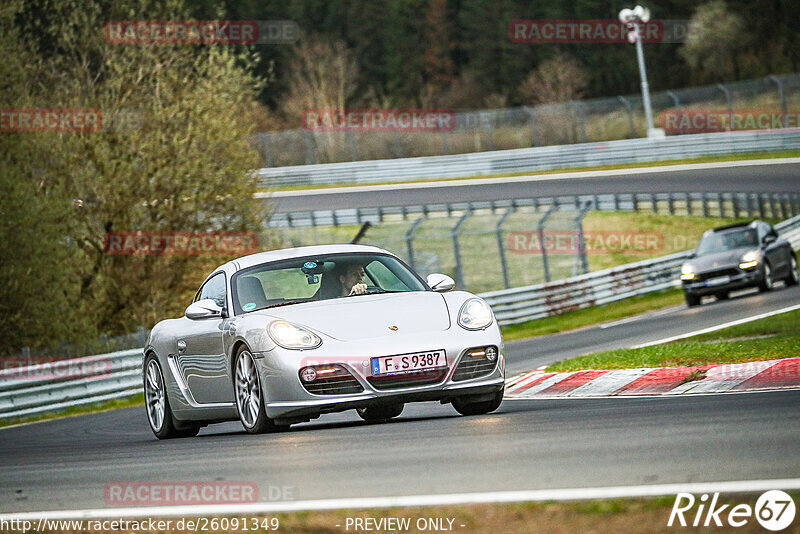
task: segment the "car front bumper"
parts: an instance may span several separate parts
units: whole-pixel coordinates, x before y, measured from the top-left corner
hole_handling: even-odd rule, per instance
[[[729,275],[729,281],[723,284],[708,284],[709,280],[715,278],[714,274],[704,273],[697,273],[701,280],[682,281],[683,290],[688,293],[699,296],[714,294],[720,291],[730,291],[744,288],[757,286],[763,278],[763,272],[760,266],[752,269],[744,270],[736,268],[736,272]]]
[[[455,326],[445,331],[407,334],[395,334],[381,338],[352,341],[327,340],[317,349],[302,351],[287,350],[277,347],[270,351],[253,354],[259,370],[267,415],[271,418],[286,422],[305,420],[324,414],[373,405],[425,401],[448,402],[457,397],[475,396],[476,401],[490,398],[503,389],[505,376],[504,346],[499,330],[495,323],[485,330],[467,331]],[[372,376],[371,358],[437,350],[445,350],[448,367],[442,378],[433,383],[388,389],[375,387],[368,379]],[[328,395],[312,394],[301,384],[299,372],[305,365],[338,364],[347,369],[364,390],[358,393]],[[455,371],[469,349],[492,345],[497,347],[498,355],[493,369],[477,377],[464,380],[454,380]]]

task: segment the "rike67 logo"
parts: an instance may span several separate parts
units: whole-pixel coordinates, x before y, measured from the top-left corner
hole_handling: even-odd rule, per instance
[[[764,528],[771,531],[780,531],[785,529],[793,523],[796,513],[796,506],[791,496],[781,490],[771,490],[760,495],[753,508],[748,504],[739,504],[735,505],[727,504],[722,505],[718,504],[720,494],[715,492],[709,500],[709,494],[702,494],[698,500],[692,493],[678,493],[668,521],[667,526],[720,527],[726,526],[733,527],[741,527],[746,525],[754,518]]]

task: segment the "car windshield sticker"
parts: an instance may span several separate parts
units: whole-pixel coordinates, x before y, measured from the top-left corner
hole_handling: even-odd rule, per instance
[[[304,267],[309,270],[313,269],[317,267],[317,264],[314,262],[311,261],[304,263]]]
[[[256,304],[251,302],[252,303],[247,303],[242,306],[243,311],[250,311],[256,308]]]

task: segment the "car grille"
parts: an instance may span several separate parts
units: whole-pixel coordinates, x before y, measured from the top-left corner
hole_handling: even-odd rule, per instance
[[[301,380],[301,383],[308,392],[317,395],[337,395],[359,393],[364,391],[363,387],[349,371],[340,365],[333,366],[334,372],[324,377],[318,377],[315,381],[308,383]]]
[[[721,269],[699,273],[697,273],[694,281],[704,281],[709,279],[718,277],[723,276],[735,276],[739,274],[738,270],[734,268],[724,268],[726,269]]]
[[[468,380],[488,375],[492,373],[497,365],[498,357],[493,360],[489,360],[483,347],[479,349],[472,349],[466,352],[459,363],[455,371],[452,379],[454,382]],[[496,347],[495,354],[497,354]]]
[[[433,370],[417,371],[397,375],[379,376],[371,376],[367,378],[368,382],[376,389],[381,390],[388,390],[419,386],[432,384],[440,382],[446,377],[448,370],[447,368]]]

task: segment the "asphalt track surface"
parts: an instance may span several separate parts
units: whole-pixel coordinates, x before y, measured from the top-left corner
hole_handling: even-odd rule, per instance
[[[386,424],[366,425],[352,412],[326,416],[281,433],[255,436],[245,434],[237,422],[207,427],[195,438],[159,442],[151,434],[141,407],[0,429],[0,512],[12,512],[104,508],[104,485],[115,482],[236,481],[258,484],[261,501],[282,495],[295,500],[654,484],[800,478],[800,390],[775,392],[682,397],[506,400],[495,414],[461,418],[451,407],[430,403],[409,405],[398,419]],[[666,313],[606,327],[509,344],[509,366],[528,369],[555,356],[659,338],[800,302],[800,289],[778,289],[768,294],[743,296],[689,310],[677,308]]]
[[[536,176],[533,181],[511,181],[486,184],[470,185],[468,180],[461,181],[457,187],[431,187],[427,184],[401,184],[376,190],[345,191],[341,189],[323,194],[309,194],[303,190],[290,193],[283,192],[279,197],[268,200],[276,213],[359,208],[401,206],[478,201],[502,200],[589,194],[628,193],[710,192],[795,193],[800,191],[800,163],[786,163],[777,165],[768,164],[710,168],[706,170],[656,170],[636,169],[637,173],[624,170],[594,178],[576,178],[548,179],[546,175]]]

